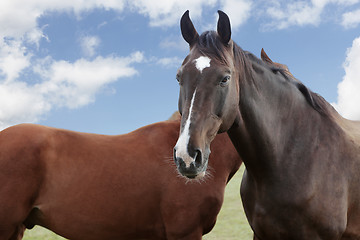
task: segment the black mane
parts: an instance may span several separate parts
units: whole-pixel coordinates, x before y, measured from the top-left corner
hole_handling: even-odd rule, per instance
[[[307,87],[299,80],[294,77],[291,73],[289,74],[286,69],[283,68],[275,65],[276,64],[270,64],[259,59],[263,64],[270,68],[274,74],[279,73],[288,81],[292,84],[296,86],[297,88],[302,94],[313,109],[314,109],[321,114],[326,116],[330,115],[330,113],[329,109],[333,109],[326,101],[325,99],[318,94],[313,92]]]

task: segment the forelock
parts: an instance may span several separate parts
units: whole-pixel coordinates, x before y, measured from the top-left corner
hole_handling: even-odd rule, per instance
[[[228,60],[226,56],[227,51],[226,47],[221,41],[218,35],[215,31],[207,31],[203,33],[202,33],[199,38],[197,43],[194,47],[203,55],[207,56],[212,59],[216,60],[223,64],[228,64]]]

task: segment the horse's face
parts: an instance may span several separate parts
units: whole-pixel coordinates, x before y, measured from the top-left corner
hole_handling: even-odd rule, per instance
[[[233,61],[232,45],[229,20],[224,13],[219,12],[220,16],[218,24],[218,33],[210,32],[203,34],[209,34],[208,38],[213,38],[219,42],[216,51],[221,50],[222,54],[222,58],[213,54],[204,52],[204,46],[200,46],[199,41],[199,36],[194,28],[187,11],[183,16],[181,22],[181,28],[184,39],[190,44],[190,53],[185,59],[177,74],[177,79],[180,85],[179,106],[179,111],[182,115],[180,136],[174,149],[174,158],[179,171],[183,175],[189,178],[198,178],[204,176],[207,167],[210,150],[210,144],[218,132],[223,132],[228,130],[233,123],[238,111],[238,104],[239,100],[238,89]]]

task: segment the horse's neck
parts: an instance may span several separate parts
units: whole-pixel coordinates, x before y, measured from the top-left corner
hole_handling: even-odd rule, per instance
[[[212,154],[216,154],[209,160],[211,165],[216,172],[216,175],[220,175],[226,179],[229,180],[232,176],[239,168],[242,162],[241,159],[234,148],[226,134],[219,134],[215,139],[211,146]]]
[[[238,151],[242,157],[245,164],[248,170],[255,169],[258,173],[263,174],[282,166],[284,161],[288,161],[295,157],[292,149],[298,149],[295,151],[304,153],[311,148],[312,140],[319,133],[318,129],[321,124],[321,116],[309,105],[301,94],[299,90],[285,79],[276,79],[280,76],[268,72],[254,71],[254,82],[248,81],[241,84],[240,103],[240,115],[237,123],[228,133]]]

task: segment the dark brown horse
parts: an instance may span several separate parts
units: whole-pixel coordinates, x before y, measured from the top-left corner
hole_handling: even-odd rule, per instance
[[[18,125],[4,130],[0,133],[0,240],[21,239],[25,227],[32,228],[35,224],[49,229],[60,235],[73,240],[138,239],[199,239],[212,229],[223,201],[224,189],[227,183],[240,166],[241,160],[226,134],[216,138],[212,147],[213,155],[210,172],[203,181],[190,181],[177,173],[172,160],[172,150],[179,133],[179,121],[167,121],[144,127],[125,135],[109,136],[76,132],[29,124]]]
[[[204,174],[208,160],[210,143],[217,133],[226,131],[243,160],[246,167],[241,186],[241,194],[246,215],[257,239],[265,240],[276,239],[327,240],[344,239],[360,239],[360,122],[345,120],[323,98],[312,92],[299,81],[271,61],[262,61],[250,53],[244,51],[231,40],[231,31],[229,18],[220,10],[217,31],[204,32],[199,37],[186,11],[181,20],[181,29],[183,37],[190,44],[190,53],[185,59],[177,74],[177,78],[180,84],[179,109],[182,114],[181,132],[174,150],[174,157],[180,173],[191,178]]]

